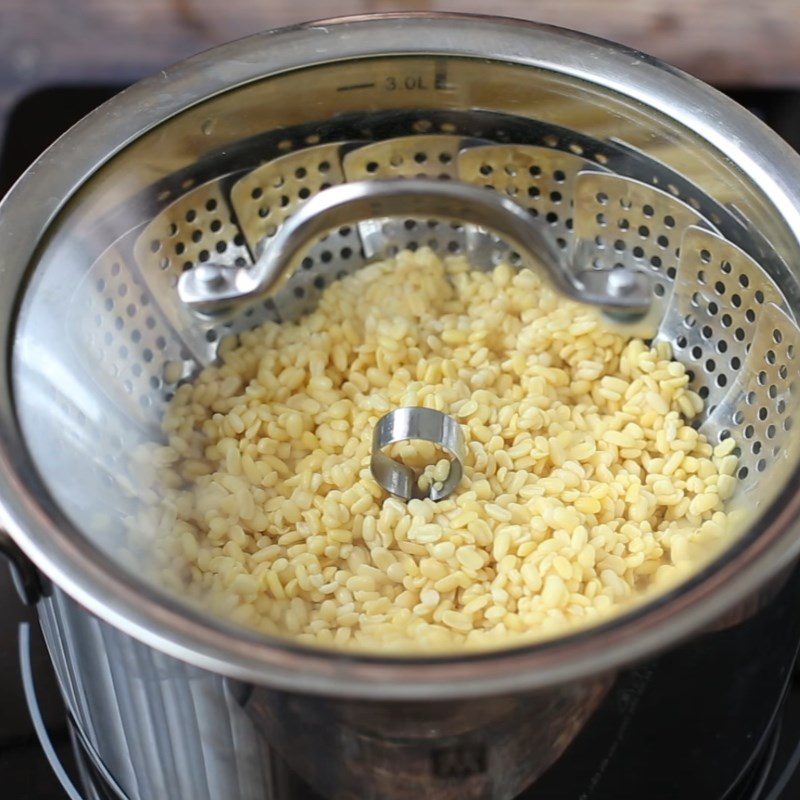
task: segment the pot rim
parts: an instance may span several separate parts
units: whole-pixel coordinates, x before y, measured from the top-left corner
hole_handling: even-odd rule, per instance
[[[297,691],[387,699],[439,699],[541,688],[610,670],[660,650],[704,627],[760,586],[800,553],[795,527],[800,510],[800,467],[758,521],[713,563],[673,591],[606,622],[569,635],[511,649],[442,656],[388,657],[314,649],[252,632],[209,617],[140,582],[89,543],[59,509],[43,485],[25,447],[15,415],[11,387],[11,355],[15,319],[0,332],[6,357],[0,361],[0,502],[4,527],[27,556],[60,588],[95,615],[147,645],[202,668],[231,677]],[[638,101],[689,128],[750,176],[781,214],[793,238],[800,241],[800,159],[777,135],[731,100],[692,77],[639,52],[561,28],[505,18],[457,14],[391,13],[330,19],[262,33],[207,51],[177,64],[117,95],[64,134],[26,171],[0,205],[0,241],[5,242],[0,266],[20,299],[30,261],[53,220],[76,190],[108,160],[157,124],[217,94],[278,73],[343,60],[396,55],[431,54],[502,61],[563,73]]]

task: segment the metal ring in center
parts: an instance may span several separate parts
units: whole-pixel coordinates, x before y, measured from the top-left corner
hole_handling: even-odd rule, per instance
[[[390,412],[380,419],[374,428],[372,457],[370,464],[372,475],[379,484],[390,493],[408,501],[417,495],[417,473],[410,467],[391,458],[383,452],[384,448],[401,441],[418,440],[427,441],[439,446],[452,457],[449,474],[439,487],[431,486],[428,496],[436,502],[450,495],[462,479],[465,454],[465,443],[462,431],[455,419],[439,411],[423,407],[403,407]]]

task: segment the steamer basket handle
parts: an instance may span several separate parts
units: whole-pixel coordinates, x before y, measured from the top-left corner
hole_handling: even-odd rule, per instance
[[[371,180],[341,184],[324,190],[307,201],[286,221],[267,245],[258,261],[250,267],[204,263],[183,274],[178,285],[179,296],[186,305],[203,314],[218,313],[240,302],[254,299],[279,289],[291,273],[299,255],[317,237],[335,228],[377,218],[408,216],[440,219],[477,225],[496,233],[518,252],[528,265],[542,273],[554,289],[570,299],[601,308],[612,316],[625,320],[642,318],[649,311],[652,297],[648,278],[642,273],[623,268],[606,271],[585,269],[582,264],[572,264],[545,223],[533,217],[521,206],[506,196],[463,182],[415,178],[399,180]]]

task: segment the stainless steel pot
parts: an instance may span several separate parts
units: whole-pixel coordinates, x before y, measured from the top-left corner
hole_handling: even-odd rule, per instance
[[[794,383],[800,272],[800,163],[791,150],[754,118],[715,91],[639,53],[570,32],[514,21],[446,15],[384,15],[324,22],[258,35],[196,57],[126,91],[78,124],[35,163],[0,206],[2,344],[9,357],[0,363],[0,489],[5,545],[39,604],[43,630],[72,716],[85,745],[129,798],[265,798],[275,796],[266,748],[271,747],[329,797],[512,797],[557,758],[602,698],[616,669],[718,623],[752,604],[761,587],[797,557],[798,459],[790,431],[798,401]],[[426,243],[447,251],[487,245],[472,227],[366,220],[317,242],[281,294],[224,325],[192,315],[174,291],[181,270],[209,259],[208,236],[229,264],[248,264],[297,205],[330,182],[424,172],[481,182],[491,169],[527,158],[525,180],[498,180],[494,188],[524,199],[566,251],[593,243],[598,270],[621,265],[653,275],[661,336],[671,340],[713,408],[702,424],[713,439],[735,434],[742,446],[739,504],[751,511],[747,529],[722,555],[676,589],[598,627],[551,641],[494,653],[402,658],[324,652],[256,635],[189,606],[126,560],[116,524],[133,502],[125,456],[136,443],[152,434],[173,384],[213,357],[220,336],[269,318],[292,317],[312,306],[321,286],[388,248]],[[264,215],[263,184],[277,212]],[[593,203],[608,206],[611,225]],[[160,251],[169,237],[180,250]]]

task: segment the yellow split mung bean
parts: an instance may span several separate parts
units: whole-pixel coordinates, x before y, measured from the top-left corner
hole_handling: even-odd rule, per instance
[[[679,581],[707,552],[730,536],[730,520],[723,503],[734,491],[736,460],[731,439],[713,447],[688,421],[704,407],[667,344],[629,340],[605,326],[596,313],[555,296],[533,272],[502,265],[490,272],[475,271],[461,256],[442,261],[425,249],[369,266],[327,287],[316,310],[294,323],[267,323],[221,346],[221,362],[178,388],[162,422],[168,445],[143,448],[134,455],[139,471],[160,497],[128,521],[130,548],[153,556],[160,581],[243,625],[316,644],[397,651],[504,645],[553,634],[608,617],[652,589]],[[448,413],[461,423],[467,445],[463,481],[448,499],[401,501],[385,496],[369,473],[372,430],[380,416],[399,406],[426,406]],[[424,490],[447,479],[451,464],[424,443],[408,443],[399,454],[424,466],[418,484]]]

